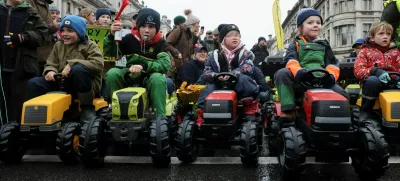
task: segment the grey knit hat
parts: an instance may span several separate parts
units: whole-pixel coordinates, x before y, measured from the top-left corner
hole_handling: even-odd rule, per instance
[[[200,22],[200,19],[197,17],[193,15],[192,16],[192,11],[190,9],[186,9],[184,12],[185,15],[187,16],[185,24],[188,25],[192,25]]]

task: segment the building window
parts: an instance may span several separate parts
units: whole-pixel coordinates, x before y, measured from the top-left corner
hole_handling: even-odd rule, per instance
[[[339,46],[343,46],[352,44],[355,40],[355,29],[354,25],[342,25],[344,26],[340,26],[336,27],[336,45]]]
[[[328,18],[330,15],[330,9],[329,0],[327,0],[326,7],[326,14]]]
[[[372,25],[371,23],[363,23],[363,38],[365,38],[369,37],[369,32]]]
[[[67,12],[71,12],[71,3],[69,1],[67,4]]]
[[[321,11],[321,13],[322,19],[326,19],[325,14],[325,6],[323,6],[320,11]]]
[[[347,12],[355,10],[354,9],[354,0],[335,0],[334,6],[335,10],[333,10],[337,13]]]
[[[338,8],[339,4],[339,0],[335,0],[334,5],[334,11],[335,13],[339,13],[339,6]]]
[[[347,0],[347,7],[348,11],[354,11],[355,10],[354,5],[354,0]]]
[[[326,33],[326,39],[329,43],[330,41],[330,29],[328,29]]]
[[[363,0],[364,6],[364,10],[372,10],[372,0]]]

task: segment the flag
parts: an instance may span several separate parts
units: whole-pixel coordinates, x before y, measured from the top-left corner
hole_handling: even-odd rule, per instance
[[[115,20],[120,20],[120,15],[121,17],[122,12],[125,8],[127,6],[131,4],[129,0],[122,0],[122,4],[118,13],[116,16]]]
[[[273,11],[273,18],[275,31],[277,46],[278,50],[283,50],[284,48],[283,42],[284,38],[283,30],[281,24],[281,15],[280,4],[279,0],[275,0],[273,6],[272,13]]]

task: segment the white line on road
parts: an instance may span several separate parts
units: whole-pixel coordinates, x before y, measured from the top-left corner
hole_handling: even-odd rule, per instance
[[[242,164],[240,158],[241,157],[198,157],[196,161],[190,164],[207,165],[229,165]],[[151,157],[139,156],[108,156],[104,159],[106,163],[111,163],[132,164],[151,164],[152,162]],[[23,162],[61,162],[57,155],[25,155],[23,158]],[[258,161],[260,165],[278,164],[278,161],[276,157],[259,157]],[[307,164],[331,164],[327,163],[316,162],[314,157],[307,157]],[[400,157],[390,157],[389,162],[391,164],[396,164],[400,163]],[[176,157],[171,157],[171,164],[176,165],[181,164],[181,161]],[[350,162],[339,163],[342,164],[350,164]]]

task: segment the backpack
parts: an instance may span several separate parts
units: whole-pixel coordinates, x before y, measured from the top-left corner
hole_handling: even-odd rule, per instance
[[[174,47],[180,40],[183,34],[183,30],[179,28],[180,30],[180,32],[177,40],[176,43],[173,44]],[[167,39],[170,34],[175,28],[174,29],[170,31],[166,34],[166,37]]]

